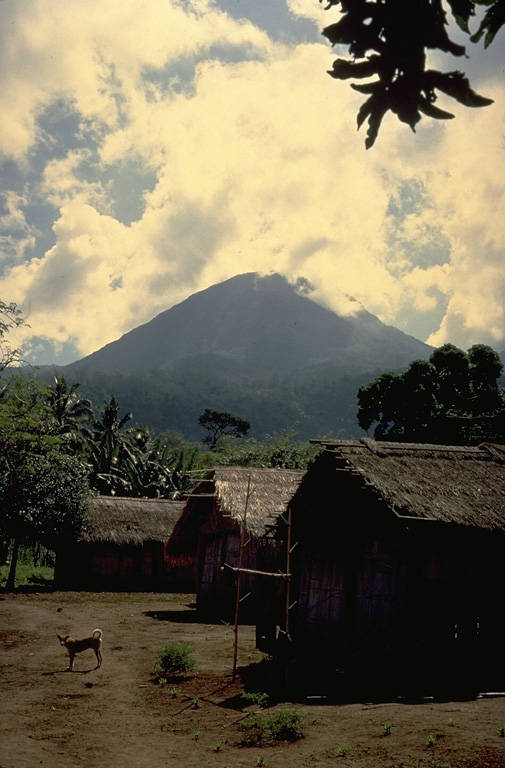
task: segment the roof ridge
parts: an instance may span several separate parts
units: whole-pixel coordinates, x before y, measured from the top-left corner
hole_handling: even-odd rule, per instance
[[[348,448],[353,449],[365,449],[377,456],[386,456],[393,452],[415,453],[420,454],[424,453],[463,454],[481,455],[486,451],[491,454],[493,447],[497,452],[500,447],[493,444],[480,444],[479,446],[463,445],[449,445],[433,443],[423,443],[392,441],[380,441],[367,437],[363,437],[356,440],[338,441],[337,440],[319,441],[326,449],[336,451]],[[502,446],[503,456],[505,461],[505,446]],[[492,455],[501,456],[499,452]]]

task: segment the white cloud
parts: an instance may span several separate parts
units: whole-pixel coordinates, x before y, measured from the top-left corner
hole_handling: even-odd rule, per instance
[[[328,23],[332,23],[333,19],[326,20],[327,14],[323,13],[327,2],[314,2],[314,0],[287,0],[288,7],[294,15],[304,17],[312,20],[323,26]]]
[[[27,195],[9,191],[2,191],[0,195],[0,204],[3,211],[0,215],[0,263],[8,264],[17,263],[22,260],[26,252],[33,248],[36,240],[37,230],[27,222],[22,206],[27,204]]]
[[[12,23],[1,26],[0,123],[5,155],[17,161],[41,200],[54,207],[54,245],[45,252],[34,251],[34,231],[26,222],[27,197],[9,193],[5,222],[18,223],[18,254],[0,279],[0,295],[27,310],[33,335],[78,345],[80,356],[91,352],[195,291],[240,272],[276,270],[293,280],[304,275],[316,286],[317,299],[341,312],[355,310],[347,294],[391,324],[407,312],[426,315],[440,309],[437,296],[446,296],[447,314],[429,342],[452,341],[464,346],[479,340],[500,340],[502,301],[495,287],[504,283],[503,250],[503,86],[492,83],[497,104],[484,110],[457,109],[457,118],[448,125],[423,120],[415,136],[391,116],[386,118],[375,148],[364,151],[364,133],[355,131],[355,116],[362,97],[325,74],[333,57],[326,44],[276,44],[250,23],[234,21],[211,3],[72,0],[56,6],[41,0],[18,0],[19,4],[0,4],[0,14]],[[397,221],[390,215],[390,203],[408,179],[422,194],[417,205]],[[316,20],[322,8],[311,0],[290,0],[291,12]],[[150,175],[150,181],[121,186],[131,162]],[[115,208],[129,197],[136,219],[121,221]],[[50,121],[55,100],[66,103],[60,128]]]

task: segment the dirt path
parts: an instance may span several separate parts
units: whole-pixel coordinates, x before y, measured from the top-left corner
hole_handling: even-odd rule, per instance
[[[33,768],[38,765],[53,768],[161,768],[176,763],[179,768],[242,766],[277,768],[288,765],[330,767],[340,763],[358,768],[505,768],[505,739],[499,732],[505,725],[505,697],[496,697],[457,702],[425,702],[414,706],[401,703],[303,704],[300,709],[308,719],[302,741],[272,747],[238,748],[238,724],[252,708],[244,708],[239,696],[243,688],[240,678],[232,684],[233,632],[225,625],[200,624],[191,605],[192,595],[53,593],[6,595],[0,597],[0,768]],[[155,655],[169,641],[182,640],[194,643],[198,676],[182,683],[157,686],[151,681]],[[76,658],[74,673],[66,672],[67,656],[56,640],[56,633],[89,634],[96,626],[104,630],[103,666],[94,671],[95,658],[91,650]],[[249,667],[263,658],[255,649],[253,627],[240,627],[239,665]]]

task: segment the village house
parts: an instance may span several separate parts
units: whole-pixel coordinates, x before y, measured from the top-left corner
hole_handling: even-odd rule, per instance
[[[273,526],[279,513],[285,511],[303,476],[302,472],[291,470],[233,467],[220,467],[208,471],[189,496],[167,544],[166,557],[172,572],[177,573],[180,581],[196,594],[198,613],[210,620],[232,621],[235,614],[239,565],[241,570],[239,589],[241,622],[252,621],[257,611],[258,580],[263,577],[247,571],[277,571],[280,543],[272,536]]]
[[[100,496],[92,499],[79,540],[66,544],[57,554],[55,572],[55,586],[59,589],[108,590],[177,591],[178,585],[164,558],[164,546],[182,509],[183,502],[171,500],[111,497]]]
[[[505,690],[502,601],[505,590],[505,447],[493,445],[467,447],[361,441],[329,441],[303,479],[289,503],[290,511],[278,519],[277,538],[285,544],[278,566],[291,574],[281,600],[276,602],[277,636],[273,627],[261,627],[258,646],[284,660],[293,680],[306,692],[375,685],[378,689],[430,695],[472,691]],[[264,600],[265,613],[272,617],[273,592],[269,604]]]

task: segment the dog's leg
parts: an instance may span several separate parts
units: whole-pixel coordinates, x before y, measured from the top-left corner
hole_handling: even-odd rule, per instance
[[[102,660],[101,650],[100,646],[97,646],[95,649],[95,653],[97,660],[97,664],[96,669],[100,668]]]
[[[73,671],[73,667],[75,655],[69,650],[68,649],[69,657],[69,664],[68,671]]]

